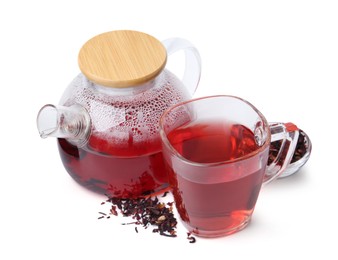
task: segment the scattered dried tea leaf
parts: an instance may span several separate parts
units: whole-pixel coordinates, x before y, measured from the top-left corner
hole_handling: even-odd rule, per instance
[[[191,232],[187,232],[187,238],[189,241],[189,243],[195,243],[196,242],[196,238],[194,236],[193,237]]]

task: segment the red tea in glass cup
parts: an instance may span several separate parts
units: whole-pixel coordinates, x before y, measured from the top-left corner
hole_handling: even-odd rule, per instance
[[[298,136],[297,128],[292,124],[275,124],[270,126],[262,114],[250,103],[240,98],[229,96],[213,96],[188,101],[176,105],[167,110],[162,116],[160,122],[160,131],[163,148],[163,152],[169,176],[169,180],[174,197],[177,210],[184,224],[190,232],[200,236],[213,237],[228,235],[243,229],[250,221],[262,184],[270,181],[279,176],[288,164],[295,148]],[[267,163],[271,139],[275,140],[282,139],[283,143],[280,154],[267,170]]]

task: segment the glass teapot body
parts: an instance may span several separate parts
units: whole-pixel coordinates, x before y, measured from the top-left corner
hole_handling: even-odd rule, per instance
[[[108,193],[117,197],[136,197],[162,191],[169,186],[163,162],[159,132],[159,118],[166,109],[179,102],[189,99],[190,95],[179,79],[165,68],[156,78],[139,86],[124,88],[109,88],[98,85],[90,81],[82,74],[78,75],[69,86],[60,101],[61,106],[70,107],[74,105],[81,105],[87,112],[91,121],[90,131],[84,144],[80,145],[64,138],[58,138],[59,151],[64,165],[70,175],[81,184],[100,193]]]

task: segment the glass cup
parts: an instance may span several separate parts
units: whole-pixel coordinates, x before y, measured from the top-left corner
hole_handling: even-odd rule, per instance
[[[169,180],[179,215],[187,229],[196,235],[206,237],[214,237],[228,235],[243,229],[250,221],[262,184],[270,182],[281,174],[290,161],[297,142],[299,132],[296,126],[291,123],[269,125],[264,116],[250,103],[237,97],[223,95],[200,98],[178,104],[168,109],[162,116],[160,122],[160,132],[165,160],[169,176]],[[267,167],[270,144],[271,140],[282,140],[281,150],[275,160]]]

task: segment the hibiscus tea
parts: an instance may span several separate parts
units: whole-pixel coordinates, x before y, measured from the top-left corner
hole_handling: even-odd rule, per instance
[[[168,186],[168,181],[163,160],[162,152],[158,150],[154,152],[143,155],[135,155],[133,149],[129,149],[129,154],[125,151],[121,157],[111,155],[107,153],[99,152],[87,148],[79,148],[73,145],[64,139],[58,139],[59,150],[63,164],[70,175],[80,184],[96,192],[116,197],[125,198],[138,197],[151,194],[158,192],[163,192]],[[102,140],[93,138],[90,141],[92,145],[100,146]]]
[[[233,233],[245,227],[249,221],[255,205],[261,186],[264,173],[266,164],[268,153],[268,148],[263,154],[263,161],[255,152],[259,147],[255,141],[255,137],[252,131],[243,125],[230,123],[224,123],[216,121],[210,121],[184,124],[168,133],[167,137],[171,145],[183,159],[184,163],[173,165],[173,160],[168,160],[169,179],[179,214],[189,230],[202,236],[215,236]]]

